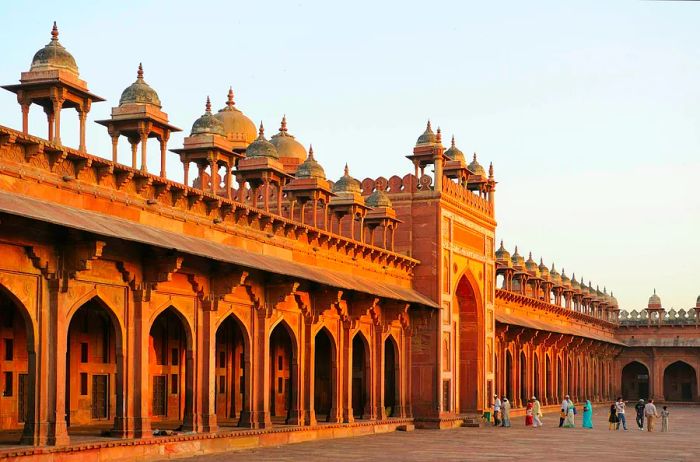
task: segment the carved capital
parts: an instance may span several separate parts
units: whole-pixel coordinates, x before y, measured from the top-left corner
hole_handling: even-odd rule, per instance
[[[154,255],[148,259],[148,263],[144,267],[144,278],[145,282],[155,284],[172,280],[172,274],[176,272],[181,268],[184,258],[174,251],[169,253],[161,253]]]
[[[68,276],[74,277],[80,272],[92,269],[92,261],[101,257],[104,248],[106,244],[104,241],[94,240],[87,240],[69,244],[65,249],[65,270]]]

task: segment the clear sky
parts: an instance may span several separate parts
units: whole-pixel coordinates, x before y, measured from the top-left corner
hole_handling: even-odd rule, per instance
[[[535,257],[614,291],[623,309],[643,308],[655,287],[666,308],[690,308],[700,291],[700,2],[589,1],[319,2],[214,1],[195,2],[97,1],[62,1],[2,2],[0,38],[3,50],[0,83],[14,83],[29,66],[33,53],[49,41],[52,20],[58,21],[61,42],[74,56],[91,90],[109,101],[94,105],[89,120],[106,119],[124,88],[134,81],[139,61],[144,63],[146,81],[157,90],[172,123],[189,132],[192,122],[203,112],[205,97],[210,94],[216,108],[222,107],[230,84],[235,89],[237,106],[255,121],[264,121],[268,136],[276,132],[282,114],[287,113],[290,132],[306,145],[311,143],[329,178],[339,178],[345,161],[358,179],[412,172],[408,155],[429,118],[442,128],[446,142],[453,133],[465,154],[476,151],[483,166],[493,160],[498,187],[496,195],[498,234],[510,250],[518,243],[522,255],[531,250]],[[0,95],[0,124],[21,128],[20,109],[13,94],[3,91]],[[89,123],[88,150],[109,158],[110,142],[103,126]],[[63,144],[77,147],[77,116],[63,111]],[[30,121],[30,132],[46,137],[45,116],[35,108]],[[181,180],[181,169],[176,154],[169,158],[170,177]],[[171,138],[170,147],[181,147],[183,133]],[[157,155],[153,145],[150,168],[157,172]],[[124,142],[119,160],[127,161],[128,145]]]

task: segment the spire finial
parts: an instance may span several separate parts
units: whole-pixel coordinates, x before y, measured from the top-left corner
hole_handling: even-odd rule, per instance
[[[518,254],[518,247],[516,244],[514,254]]]
[[[489,169],[489,178],[492,179],[493,179],[494,175],[493,164],[494,163],[490,162]]]
[[[349,170],[348,165],[346,162],[344,169],[344,174],[345,176],[349,176]]]
[[[654,287],[654,291],[653,292],[655,296],[656,294],[656,290]]]
[[[429,120],[428,118],[427,124],[426,131],[432,131],[431,124],[430,118]]]
[[[142,80],[144,75],[142,63],[139,63],[139,65],[137,73],[137,79]]]
[[[234,93],[232,89],[232,87],[230,87],[228,93],[228,97],[226,105],[229,108],[233,108],[234,105],[235,107],[234,97]]]
[[[451,147],[454,148],[456,147],[455,142],[455,137],[456,136],[452,135],[451,140]]]
[[[58,30],[56,21],[54,21],[51,33],[52,38],[50,39],[53,41],[57,41],[58,39],[59,32]]]
[[[501,247],[503,247],[504,241],[503,243],[503,239],[501,239],[500,242]]]
[[[287,127],[286,114],[284,114],[282,119],[281,124],[279,131],[285,133],[287,132]]]
[[[529,259],[532,260],[532,253],[530,250],[529,255]]]
[[[312,144],[310,144],[308,154],[308,159],[315,160],[314,157],[313,153],[313,149]]]
[[[441,144],[441,128],[438,126],[436,134],[436,142],[439,144]]]
[[[477,160],[477,155],[475,151],[473,154],[473,161],[476,162]]]
[[[263,123],[261,120],[259,127],[259,136],[260,138],[264,138],[264,128]]]
[[[205,112],[208,114],[211,114],[211,103],[210,98],[211,97],[207,96],[205,108]]]
[[[540,261],[540,265],[543,266],[544,264],[543,263],[543,259],[541,256]]]

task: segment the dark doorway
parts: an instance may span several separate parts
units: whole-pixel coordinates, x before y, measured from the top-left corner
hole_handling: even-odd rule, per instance
[[[525,406],[529,398],[527,395],[527,361],[524,352],[521,352],[520,357],[520,402],[522,406]]]
[[[512,356],[510,351],[506,351],[505,372],[505,378],[506,396],[509,400],[514,401],[513,388],[513,363]]]
[[[215,365],[216,375],[215,384],[217,420],[220,426],[236,426],[241,424],[241,419],[244,408],[248,410],[246,390],[246,351],[243,331],[239,321],[235,316],[229,315],[219,326],[216,333],[216,342]]]
[[[396,415],[396,406],[398,403],[398,379],[397,375],[398,371],[398,354],[397,349],[392,337],[388,337],[384,343],[384,403],[386,414],[390,417]]]
[[[689,402],[697,400],[696,392],[697,388],[696,373],[694,369],[686,363],[681,361],[677,361],[667,367],[664,372],[664,396],[666,401],[680,401]]]
[[[273,422],[280,423],[283,421],[287,423],[291,417],[293,390],[293,342],[287,326],[283,323],[279,323],[274,329],[270,337],[270,411]]]
[[[476,411],[479,406],[479,394],[480,390],[479,383],[480,372],[483,368],[484,345],[483,345],[485,334],[483,317],[480,313],[475,290],[465,276],[459,280],[456,291],[456,299],[459,310],[458,341],[459,347],[459,362],[458,366],[459,388],[459,412]]]
[[[319,421],[330,421],[334,402],[335,366],[335,348],[331,337],[327,329],[323,328],[317,334],[315,338],[314,363],[315,378],[314,379],[314,409],[316,417]]]
[[[634,400],[643,399],[648,401],[649,395],[649,372],[646,366],[639,362],[635,361],[628,364],[622,369],[621,384],[622,395],[624,399]]]
[[[353,339],[352,346],[352,401],[353,413],[356,418],[361,419],[369,414],[369,404],[368,400],[369,392],[368,388],[370,367],[369,369],[369,359],[368,355],[369,349],[362,334],[358,333]]]

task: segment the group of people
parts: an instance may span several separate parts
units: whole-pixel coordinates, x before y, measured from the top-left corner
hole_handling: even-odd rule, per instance
[[[493,426],[511,427],[510,416],[511,404],[505,395],[500,399],[498,395],[494,395],[493,414]],[[526,409],[525,426],[541,427],[543,424],[541,419],[543,415],[541,403],[534,395],[527,403]]]
[[[663,406],[660,416],[652,399],[645,403],[641,398],[635,406],[636,416],[636,424],[641,432],[644,428],[644,422],[646,421],[647,427],[647,431],[652,432],[655,428],[655,423],[657,418],[661,417],[662,421],[661,432],[669,432],[669,420],[670,412],[666,406]],[[625,412],[626,404],[622,397],[618,397],[615,403],[610,406],[609,425],[609,430],[619,430],[621,425],[624,431],[627,431]]]
[[[646,403],[641,398],[635,407],[636,415],[636,420],[639,430],[643,430],[645,421],[649,432],[654,431],[656,418],[661,417],[662,421],[661,432],[669,432],[669,412],[666,405],[661,412],[657,413],[656,407],[651,399]],[[506,396],[500,397],[494,394],[493,413],[493,426],[511,427],[510,415],[511,405]],[[620,397],[610,406],[609,425],[609,430],[619,430],[621,425],[625,432],[627,428],[625,414],[626,402]],[[543,415],[540,401],[534,396],[526,403],[525,426],[539,427],[543,426],[542,419]],[[575,428],[576,406],[567,394],[561,404],[561,410],[559,428]],[[583,411],[582,428],[593,429],[592,417],[593,413],[591,401],[586,399],[582,409]]]

